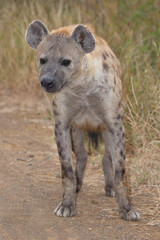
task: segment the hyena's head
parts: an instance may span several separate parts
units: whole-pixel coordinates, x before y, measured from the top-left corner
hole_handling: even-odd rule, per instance
[[[30,47],[37,50],[37,60],[40,72],[40,81],[42,86],[45,91],[50,92],[55,92],[59,91],[65,86],[67,82],[71,81],[77,77],[81,74],[82,65],[83,65],[82,61],[84,54],[91,52],[95,46],[95,40],[92,34],[89,29],[82,25],[78,25],[73,31],[70,35],[54,34],[50,34],[44,24],[40,21],[36,20],[29,25],[26,32],[26,40]]]

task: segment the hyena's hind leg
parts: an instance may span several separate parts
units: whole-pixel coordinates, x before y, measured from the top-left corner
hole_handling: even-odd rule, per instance
[[[107,196],[111,197],[115,197],[115,192],[113,188],[114,186],[114,175],[112,161],[111,155],[109,151],[108,143],[106,137],[105,140],[105,151],[104,156],[102,160],[104,174],[105,180],[105,191]]]
[[[113,168],[114,183],[113,185],[115,192],[117,201],[119,205],[119,210],[121,218],[127,220],[138,220],[140,219],[140,215],[138,211],[136,209],[131,203],[128,194],[127,188],[124,184],[123,180],[125,172],[125,153],[124,130],[122,120],[119,116],[117,116],[117,120],[116,122],[112,121],[110,121],[114,123],[109,125],[108,127],[108,131],[105,131],[105,137],[106,145],[108,144],[110,156],[111,156]]]
[[[71,127],[72,146],[72,149],[76,156],[76,167],[75,171],[77,183],[77,187],[76,190],[78,193],[81,189],[82,185],[83,177],[87,162],[87,159],[88,155],[84,145],[83,132],[77,128],[73,126],[74,127]]]

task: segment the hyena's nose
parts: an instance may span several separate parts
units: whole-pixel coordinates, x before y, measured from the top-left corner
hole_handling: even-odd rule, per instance
[[[53,79],[45,77],[43,79],[42,77],[41,83],[42,87],[47,88],[45,89],[49,88],[52,88],[53,87],[55,83]]]

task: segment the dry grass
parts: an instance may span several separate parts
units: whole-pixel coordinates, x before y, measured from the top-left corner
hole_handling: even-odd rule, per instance
[[[24,35],[28,24],[35,19],[40,19],[47,25],[49,29],[56,28],[65,25],[81,23],[91,23],[95,28],[98,34],[105,38],[120,60],[123,72],[124,88],[125,123],[126,131],[126,144],[129,155],[134,154],[131,159],[132,170],[135,174],[132,179],[133,185],[145,183],[159,184],[158,176],[160,165],[159,159],[160,145],[160,47],[159,43],[160,35],[160,4],[159,0],[126,1],[118,0],[111,1],[107,0],[95,0],[91,1],[87,0],[71,0],[67,1],[61,0],[44,0],[35,1],[27,0],[22,1],[18,0],[13,1],[0,1],[0,86],[18,90],[25,93],[38,93],[39,89],[38,75],[35,60],[35,52],[30,49],[25,42]]]

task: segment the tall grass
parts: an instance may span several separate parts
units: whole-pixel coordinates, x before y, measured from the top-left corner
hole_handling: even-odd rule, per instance
[[[94,27],[97,33],[107,41],[118,57],[121,63],[123,73],[124,91],[125,120],[127,149],[131,151],[136,151],[142,147],[149,148],[154,145],[158,148],[160,140],[160,49],[160,0],[115,0],[111,1],[107,0],[67,0],[40,0],[36,1],[26,0],[19,0],[9,1],[0,1],[0,86],[7,86],[11,88],[26,91],[34,91],[39,83],[35,59],[35,52],[28,47],[25,41],[24,35],[27,27],[30,22],[36,19],[41,19],[47,26],[49,30],[65,25],[81,23],[91,23]]]

